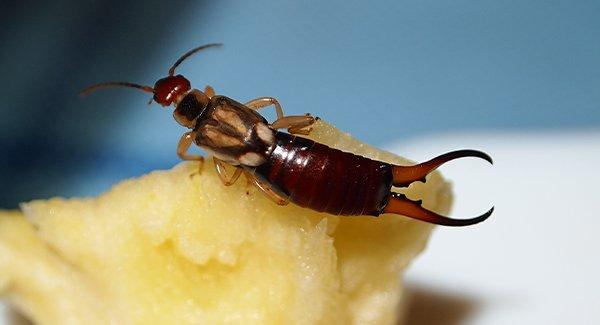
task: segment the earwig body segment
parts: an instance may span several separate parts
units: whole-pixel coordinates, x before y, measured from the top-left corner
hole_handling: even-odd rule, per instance
[[[297,116],[285,116],[278,101],[271,97],[260,97],[243,104],[224,96],[215,95],[213,87],[206,86],[205,92],[192,88],[188,80],[181,75],[175,75],[175,69],[187,58],[205,48],[216,47],[221,44],[209,44],[194,48],[180,57],[170,69],[167,77],[158,80],[153,87],[126,82],[110,82],[93,85],[83,90],[81,94],[87,94],[99,88],[119,86],[136,88],[153,94],[153,100],[163,106],[175,105],[173,116],[178,123],[191,130],[183,135],[176,150],[181,159],[204,162],[201,156],[187,154],[188,148],[194,143],[214,155],[214,165],[224,185],[232,185],[243,172],[250,182],[276,203],[282,205],[292,202],[302,207],[335,215],[368,215],[377,216],[383,213],[393,213],[436,224],[451,226],[467,226],[484,221],[492,214],[493,208],[478,217],[467,219],[452,219],[423,208],[420,201],[413,201],[400,194],[393,192],[392,187],[405,187],[416,181],[424,181],[426,176],[441,165],[451,160],[466,157],[478,157],[492,163],[492,159],[485,153],[474,150],[461,150],[448,153],[414,166],[398,166],[341,151],[293,134],[308,134],[315,120],[311,115]],[[271,124],[256,110],[272,105],[276,108],[277,120]],[[225,171],[228,163],[236,168],[231,176]],[[287,129],[289,133],[277,131],[279,129]]]
[[[272,186],[274,190],[291,201],[300,206],[336,215],[379,215],[386,203],[392,183],[392,173],[390,165],[328,147],[324,145],[305,138],[295,136],[278,131],[276,145],[268,159],[265,163],[255,168],[244,167]]]

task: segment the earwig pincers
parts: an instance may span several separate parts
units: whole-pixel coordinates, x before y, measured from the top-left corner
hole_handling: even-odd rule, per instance
[[[222,44],[207,44],[193,49],[181,56],[169,70],[167,77],[158,80],[153,87],[126,82],[109,82],[92,85],[80,93],[87,94],[99,88],[118,86],[135,88],[153,94],[152,100],[164,107],[175,106],[173,116],[178,123],[190,130],[182,136],[177,147],[177,155],[184,160],[199,161],[201,166],[204,160],[203,156],[187,154],[188,149],[194,143],[213,155],[213,163],[220,178],[226,186],[233,185],[242,174],[268,197],[281,206],[292,202],[302,207],[335,215],[365,215],[378,216],[384,213],[397,214],[439,225],[454,226],[472,225],[486,220],[493,212],[493,207],[482,215],[467,219],[455,219],[440,215],[422,207],[420,201],[414,201],[401,194],[392,191],[392,187],[406,187],[415,182],[424,181],[426,176],[443,164],[454,159],[469,157],[481,158],[492,164],[492,158],[483,152],[474,150],[458,150],[441,155],[426,162],[411,166],[394,165],[335,149],[295,134],[307,135],[316,119],[310,115],[285,116],[278,101],[271,97],[260,97],[243,104],[224,96],[216,95],[212,87],[206,86],[204,91],[192,89],[189,81],[181,75],[175,75],[176,68],[188,57],[206,48],[217,47]],[[273,105],[278,118],[270,124],[257,110]],[[236,169],[231,176],[227,171],[227,165]]]

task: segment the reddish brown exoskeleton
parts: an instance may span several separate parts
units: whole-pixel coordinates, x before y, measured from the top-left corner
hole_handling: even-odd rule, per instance
[[[293,134],[308,134],[315,119],[311,115],[284,116],[281,106],[276,99],[269,97],[260,97],[243,104],[224,96],[215,95],[214,90],[207,85],[204,92],[192,88],[189,81],[181,75],[175,75],[175,69],[188,57],[206,48],[220,46],[220,44],[207,44],[191,50],[178,59],[170,69],[167,77],[158,80],[153,87],[124,82],[109,82],[92,85],[81,92],[85,94],[102,87],[120,86],[137,88],[153,94],[153,100],[163,106],[175,105],[173,116],[178,123],[192,130],[182,135],[177,148],[177,153],[181,159],[203,162],[203,157],[186,153],[193,142],[213,155],[213,161],[218,174],[225,185],[232,185],[242,173],[265,194],[278,204],[284,205],[291,201],[300,206],[336,215],[368,215],[377,216],[383,213],[393,213],[436,224],[451,226],[462,226],[475,224],[485,220],[492,214],[493,208],[478,217],[467,219],[452,219],[423,208],[420,201],[413,201],[400,194],[391,191],[392,187],[406,187],[417,181],[425,181],[425,177],[436,168],[451,160],[464,157],[478,157],[492,163],[492,159],[485,153],[473,150],[460,150],[444,154],[424,163],[411,166],[398,166],[341,151]],[[256,111],[269,105],[274,105],[278,119],[271,124]],[[233,166],[235,170],[231,176],[226,170],[227,165]],[[278,131],[285,128],[289,133]]]

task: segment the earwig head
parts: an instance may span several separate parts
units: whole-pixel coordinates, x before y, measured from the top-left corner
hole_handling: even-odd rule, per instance
[[[127,87],[136,88],[153,94],[153,100],[159,104],[166,107],[172,104],[178,105],[186,93],[188,93],[191,89],[191,84],[186,78],[181,75],[175,75],[175,69],[186,59],[190,56],[206,48],[222,46],[216,42],[197,47],[183,54],[173,65],[169,70],[167,77],[158,80],[153,87],[136,84],[128,82],[108,82],[96,84],[86,88],[79,93],[82,95],[86,95],[93,91],[100,88],[113,87]],[[190,114],[185,114],[189,120]]]
[[[153,99],[155,101],[159,104],[163,106],[170,106],[173,102],[177,102],[180,97],[191,89],[191,84],[186,78],[181,75],[174,76],[170,76],[160,79],[155,83],[153,91],[154,94]]]
[[[214,43],[203,45],[190,50],[181,56],[172,66],[169,70],[169,75],[168,76],[157,81],[154,86],[154,95],[153,100],[163,106],[170,106],[173,102],[178,103],[182,95],[188,92],[191,88],[191,84],[186,78],[181,75],[175,75],[175,69],[186,59],[190,56],[206,48],[222,46],[220,45],[222,44]]]

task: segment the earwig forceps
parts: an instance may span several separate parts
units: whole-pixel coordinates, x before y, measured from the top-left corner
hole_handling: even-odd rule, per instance
[[[423,208],[421,200],[415,201],[408,199],[405,195],[397,193],[392,193],[390,200],[383,212],[399,214],[424,221],[440,225],[451,226],[465,226],[475,224],[486,220],[494,210],[494,206],[485,213],[479,216],[467,219],[452,219]],[[466,157],[475,157],[483,159],[493,164],[492,158],[484,152],[473,150],[460,150],[447,153],[420,164],[412,166],[392,166],[393,181],[392,184],[397,187],[407,187],[414,182],[419,181],[425,182],[425,177],[434,170],[446,162],[456,159]]]

